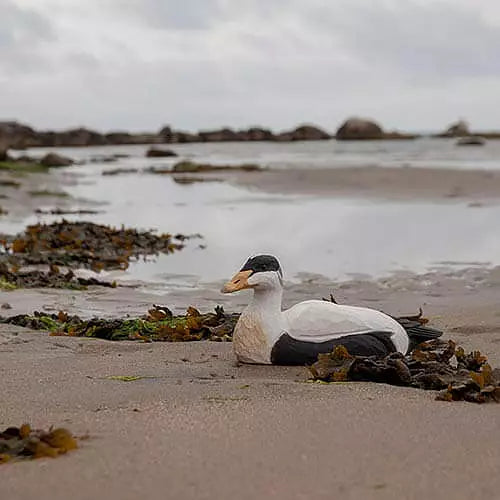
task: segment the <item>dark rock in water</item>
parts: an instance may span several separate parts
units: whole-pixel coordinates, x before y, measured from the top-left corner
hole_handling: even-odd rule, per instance
[[[152,158],[163,157],[174,157],[178,156],[174,151],[170,150],[166,150],[154,148],[150,148],[146,153],[146,157]]]
[[[486,142],[482,137],[476,136],[464,136],[466,137],[461,137],[456,143],[457,146],[470,146],[468,145],[476,146],[480,146],[485,144]]]
[[[258,165],[252,164],[230,165],[222,165],[200,164],[188,161],[183,161],[175,164],[170,172],[173,173],[201,173],[219,171],[239,170],[248,172],[259,171],[263,169]],[[155,173],[154,169],[152,173]]]
[[[73,160],[67,157],[54,153],[49,153],[40,160],[40,164],[47,167],[63,167],[72,165],[74,162]]]
[[[7,148],[2,148],[0,144],[0,161],[9,161],[10,159]]]
[[[436,399],[450,401],[462,400],[480,403],[493,401],[500,402],[500,370],[492,370],[485,357],[478,351],[467,354],[452,341],[433,340],[421,344],[405,357],[399,353],[392,353],[384,358],[351,356],[343,346],[337,346],[332,353],[318,355],[318,361],[310,367],[313,379],[330,382],[343,381],[368,381],[403,386],[409,386],[429,390],[441,390]]]
[[[45,210],[41,209],[36,209],[34,214],[41,215],[93,215],[103,213],[99,211],[86,209],[77,210],[56,208],[54,209]]]
[[[357,118],[350,118],[336,131],[336,140],[367,140],[384,139],[384,133],[381,127],[373,121]]]
[[[134,168],[116,168],[118,169],[107,170],[102,172],[103,177],[104,176],[111,176],[125,174],[138,173],[140,169]]]

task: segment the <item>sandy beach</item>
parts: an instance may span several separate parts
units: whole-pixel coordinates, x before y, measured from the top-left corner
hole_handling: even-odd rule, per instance
[[[236,365],[231,343],[208,342],[172,343],[108,342],[94,339],[57,337],[4,324],[0,330],[0,428],[29,422],[35,427],[65,426],[82,438],[79,449],[58,460],[44,459],[1,467],[2,493],[10,500],[86,498],[129,499],[144,498],[301,498],[438,499],[446,495],[457,499],[494,498],[500,486],[497,472],[500,453],[494,437],[499,433],[498,405],[437,402],[434,392],[367,383],[309,384],[307,368]],[[242,222],[243,216],[234,208],[243,207],[251,225],[240,233],[241,245],[230,248],[226,231],[207,235],[208,250],[196,250],[194,243],[174,256],[148,264],[163,273],[147,279],[130,271],[131,279],[117,288],[90,287],[87,291],[56,289],[20,289],[0,292],[0,302],[12,306],[3,315],[29,314],[36,310],[111,318],[143,315],[152,304],[163,303],[179,314],[192,304],[204,313],[221,304],[228,311],[240,312],[248,302],[248,294],[221,295],[220,286],[242,257],[242,248],[264,234],[253,219],[273,207],[289,210],[312,199],[323,210],[338,210],[344,199],[353,206],[370,201],[360,208],[360,217],[382,207],[383,215],[408,205],[409,215],[444,206],[465,216],[473,229],[487,209],[494,211],[500,197],[499,171],[385,167],[272,169],[258,173],[228,172],[199,176],[215,183],[176,184],[170,175],[150,176],[143,174],[102,179],[100,172],[80,167],[22,178],[16,195],[1,200],[10,213],[3,226],[12,232],[30,220],[41,202],[28,194],[38,185],[68,191],[69,196],[56,203],[48,197],[42,207],[103,209],[94,219],[112,223],[125,218],[138,227],[157,222],[150,214],[139,220],[133,203],[136,185],[155,200],[170,188],[171,205],[166,206],[193,233],[214,226],[212,220]],[[334,296],[341,303],[371,307],[395,315],[411,314],[422,307],[431,324],[469,350],[480,349],[495,367],[500,364],[500,267],[495,260],[485,262],[477,253],[479,238],[461,261],[438,223],[431,231],[423,218],[411,231],[417,234],[415,254],[403,246],[392,260],[405,258],[404,265],[376,278],[360,271],[339,279],[332,278],[349,254],[349,241],[341,241],[326,252],[313,232],[307,251],[300,242],[282,254],[294,271],[285,284],[284,307],[306,299]],[[450,257],[424,266],[428,271],[416,271],[412,256],[423,253],[429,239],[437,242],[439,253]],[[318,255],[324,274],[303,267],[308,260],[296,260],[305,252]],[[361,258],[392,249],[379,244],[372,252],[364,246]],[[210,213],[200,229],[189,221],[203,220],[199,206]],[[105,192],[124,193],[122,206],[121,194],[99,204]],[[391,236],[395,243],[411,236],[398,230]],[[395,221],[396,229],[412,222],[401,218]],[[139,377],[126,383],[109,377]],[[374,271],[374,264],[368,259],[364,267]],[[353,270],[362,269],[355,256]],[[225,195],[228,201],[211,201]],[[193,275],[182,274],[193,267]]]
[[[492,0],[281,2],[211,0],[123,1],[0,0],[0,500],[500,500],[500,64],[500,2]]]
[[[306,368],[236,365],[230,343],[203,342],[149,344],[60,337],[4,326],[1,333],[0,364],[2,404],[0,426],[30,422],[36,426],[64,425],[84,438],[80,449],[59,460],[45,459],[1,468],[4,497],[19,500],[34,498],[84,498],[105,496],[110,499],[159,498],[254,498],[265,495],[271,498],[315,498],[438,499],[444,494],[460,499],[494,497],[500,485],[497,472],[500,453],[494,437],[500,431],[497,405],[436,402],[434,392],[365,383],[322,385],[306,383],[308,376]],[[500,279],[497,271],[468,270],[460,275],[440,273],[424,276],[401,276],[379,281],[355,281],[338,284],[325,282],[288,286],[285,295],[285,303],[320,295],[334,288],[338,300],[396,312],[409,312],[422,305],[431,322],[467,348],[487,352],[493,365],[500,363],[499,324]],[[120,312],[138,313],[152,297],[128,291],[113,290],[99,293],[84,292],[74,312],[121,303]],[[68,305],[68,291],[19,291],[1,294],[15,306],[12,314],[32,309],[34,304]],[[167,297],[178,306],[196,302],[204,292]],[[226,299],[226,308],[246,301],[244,295]],[[129,382],[107,379],[111,376],[139,376],[144,378]],[[216,300],[216,291],[208,292],[204,305]]]

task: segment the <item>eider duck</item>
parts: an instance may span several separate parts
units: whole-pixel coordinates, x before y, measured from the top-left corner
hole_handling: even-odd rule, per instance
[[[246,289],[253,289],[253,297],[250,303],[242,313],[235,327],[233,335],[233,347],[239,361],[254,364],[301,365],[314,363],[319,353],[331,352],[336,345],[344,345],[350,354],[361,356],[385,356],[392,352],[398,352],[405,354],[420,342],[441,336],[443,332],[423,326],[420,322],[405,318],[400,321],[379,311],[367,308],[342,305],[322,300],[308,300],[297,304],[282,312],[283,273],[277,258],[271,255],[258,255],[248,259],[241,269],[222,289],[222,293],[231,293]]]

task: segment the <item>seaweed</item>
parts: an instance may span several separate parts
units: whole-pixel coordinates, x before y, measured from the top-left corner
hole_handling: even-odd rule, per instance
[[[63,428],[49,429],[48,431],[38,430],[32,430],[30,425],[24,424],[19,427],[9,427],[0,433],[0,465],[9,462],[47,457],[55,458],[79,447],[76,439],[68,430]]]
[[[29,191],[29,194],[34,197],[57,197],[61,198],[70,196],[65,192],[60,191],[40,190],[36,190],[32,191]]]
[[[17,160],[0,161],[0,170],[4,170],[22,173],[38,173],[40,172],[45,173],[49,172],[49,168],[33,160],[29,161],[26,159],[21,159]]]
[[[24,265],[36,265],[40,264],[73,267],[83,267],[98,271],[105,269],[126,269],[131,259],[147,255],[167,254],[180,250],[185,246],[181,243],[189,236],[164,234],[156,234],[152,231],[139,231],[135,229],[117,228],[86,222],[71,222],[64,220],[50,224],[38,224],[27,226],[24,232],[15,236],[9,236],[2,242],[6,256],[2,258],[17,266]]]
[[[214,341],[231,341],[233,330],[239,316],[238,314],[226,314],[222,307],[216,307],[214,312],[202,314],[195,308],[189,307],[185,315],[174,316],[167,307],[155,305],[143,317],[137,318],[106,319],[96,318],[85,320],[76,315],[71,316],[61,310],[58,314],[49,314],[37,311],[30,315],[18,315],[0,319],[0,323],[5,323],[49,332],[53,336],[91,337],[117,341],[121,340],[160,341],[168,342],[209,340]]]
[[[493,370],[487,362],[487,358],[477,351],[466,354],[463,348],[457,347],[453,340],[444,341],[435,339],[421,344],[406,356],[400,353],[392,353],[384,358],[351,356],[344,346],[337,346],[332,353],[320,354],[316,363],[309,367],[313,379],[327,382],[350,381],[367,381],[439,391],[436,399],[444,401],[466,401],[479,403],[492,402],[500,402],[500,369]]]
[[[88,286],[98,286],[114,288],[117,286],[116,281],[110,282],[102,281],[95,278],[84,278],[75,276],[74,272],[71,269],[64,273],[55,265],[51,265],[48,272],[38,270],[20,271],[4,262],[0,262],[0,289],[7,290],[13,290],[19,288],[62,288],[76,290],[86,290]]]

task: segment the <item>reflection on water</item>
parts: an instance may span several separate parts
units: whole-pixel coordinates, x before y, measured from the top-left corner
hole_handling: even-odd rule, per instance
[[[187,234],[202,233],[204,240],[193,239],[182,252],[132,264],[126,277],[171,286],[196,286],[199,280],[212,281],[229,277],[250,254],[263,252],[279,256],[288,279],[300,272],[318,273],[334,279],[345,279],[354,274],[382,275],[397,269],[424,271],[434,264],[445,261],[500,263],[500,234],[494,230],[500,217],[500,206],[471,208],[464,204],[370,202],[353,199],[316,198],[293,196],[280,196],[251,192],[222,183],[176,184],[169,176],[133,175],[106,177],[92,174],[83,182],[66,188],[73,196],[108,202],[104,213],[84,218],[96,222]],[[58,217],[43,217],[44,222]],[[205,249],[198,248],[200,244],[206,245]]]

